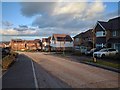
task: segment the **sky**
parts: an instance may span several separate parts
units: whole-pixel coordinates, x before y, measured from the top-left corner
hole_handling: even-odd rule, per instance
[[[75,35],[88,30],[94,27],[97,21],[107,21],[112,18],[114,18],[118,16],[118,2],[103,2],[100,0],[96,0],[93,2],[2,2],[2,27],[0,31],[0,35],[2,35],[2,40],[5,41],[9,41],[12,39],[20,38],[23,39],[40,39],[44,37],[47,37],[52,36],[53,33],[67,34],[71,35],[71,37],[75,36]]]

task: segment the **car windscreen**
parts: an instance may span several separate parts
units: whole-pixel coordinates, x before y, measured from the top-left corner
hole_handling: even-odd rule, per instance
[[[101,49],[100,52],[105,52],[109,50],[103,49]]]

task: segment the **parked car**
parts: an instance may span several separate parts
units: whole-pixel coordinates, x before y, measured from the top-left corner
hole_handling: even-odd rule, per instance
[[[93,55],[93,53],[100,50],[101,49],[95,48],[94,48],[90,50],[85,52],[85,55]]]
[[[101,49],[101,50],[93,53],[93,57],[97,57],[102,58],[108,56],[113,56],[117,54],[118,52],[118,50],[110,48],[104,48],[106,49]]]

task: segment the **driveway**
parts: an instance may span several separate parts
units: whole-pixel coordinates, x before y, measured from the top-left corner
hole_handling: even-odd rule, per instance
[[[33,60],[37,65],[39,67],[43,68],[48,74],[53,76],[56,80],[57,79],[61,80],[62,84],[59,86],[64,86],[64,84],[66,84],[65,86],[67,85],[74,88],[118,88],[118,73],[114,72],[99,68],[83,64],[61,58],[56,56],[50,55],[45,54],[37,52],[33,53],[27,52],[23,52],[23,54],[24,54],[33,59]],[[40,85],[39,78],[40,78],[38,73],[40,73],[41,72],[37,71],[41,69],[36,69],[37,74],[36,74],[38,82]],[[52,81],[52,79],[49,80]],[[36,68],[36,65],[35,66]],[[43,75],[44,77],[44,74]]]

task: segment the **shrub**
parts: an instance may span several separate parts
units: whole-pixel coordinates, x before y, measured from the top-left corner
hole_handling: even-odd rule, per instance
[[[12,52],[11,51],[10,55],[7,56],[2,59],[2,69],[8,69],[10,65],[14,62],[16,57],[17,57],[18,53]]]

